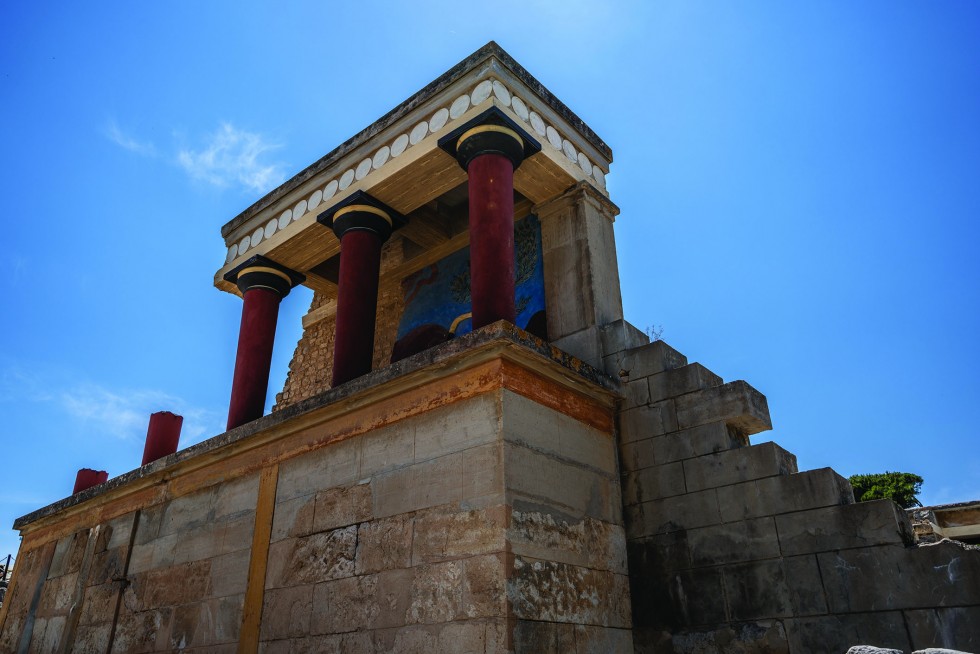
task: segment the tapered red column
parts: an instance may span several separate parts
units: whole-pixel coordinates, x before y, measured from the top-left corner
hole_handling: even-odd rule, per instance
[[[374,346],[375,327],[382,247],[394,228],[396,219],[401,219],[394,211],[362,192],[358,192],[345,201],[318,216],[318,220],[332,229],[340,241],[340,259],[338,281],[338,292],[332,380],[331,385],[335,387],[371,371]]]
[[[168,411],[162,411],[151,414],[149,422],[141,466],[161,458],[177,452],[183,417]]]
[[[235,281],[243,295],[243,309],[227,425],[227,429],[232,429],[263,416],[280,301],[303,276],[256,256],[237,272]]]
[[[78,470],[72,494],[76,494],[94,486],[101,484],[107,481],[108,477],[107,471],[100,471],[92,469],[84,468]]]
[[[455,157],[468,174],[470,253],[470,285],[472,304],[472,324],[475,329],[500,320],[515,322],[514,184],[513,180],[514,171],[529,154],[538,150],[539,146],[499,111],[490,111],[461,128],[461,133],[448,135],[439,144]]]

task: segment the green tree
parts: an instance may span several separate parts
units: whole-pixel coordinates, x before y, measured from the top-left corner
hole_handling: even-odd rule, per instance
[[[906,509],[923,505],[916,496],[921,490],[923,479],[916,474],[903,472],[884,472],[886,473],[854,475],[849,478],[854,490],[854,494],[857,501],[866,501],[882,499],[891,499]]]

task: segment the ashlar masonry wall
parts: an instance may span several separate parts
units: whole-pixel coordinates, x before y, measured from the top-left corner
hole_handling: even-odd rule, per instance
[[[606,370],[624,380],[627,398],[619,417],[619,448],[637,652],[739,652],[842,653],[854,644],[871,644],[909,651],[933,646],[980,652],[980,549],[949,541],[917,547],[905,512],[891,501],[856,503],[848,481],[829,468],[799,472],[793,455],[771,441],[750,446],[749,436],[771,428],[766,398],[743,381],[728,382],[659,341],[645,345],[643,336],[623,322],[602,329]]]

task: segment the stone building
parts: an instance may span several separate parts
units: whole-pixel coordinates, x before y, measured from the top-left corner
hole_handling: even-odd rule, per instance
[[[793,652],[843,652],[854,643],[909,649],[936,646],[980,650],[980,551],[949,540],[917,546],[906,514],[890,501],[855,504],[850,484],[831,469],[797,471],[795,456],[770,441],[751,445],[749,438],[771,427],[766,398],[742,380],[728,382],[660,341],[651,342],[623,318],[612,225],[618,212],[605,187],[612,151],[586,124],[498,46],[491,42],[222,227],[228,258],[215,277],[216,287],[244,298],[227,432],[175,453],[174,420],[151,423],[144,466],[105,482],[92,472],[77,494],[17,520],[24,541],[0,621],[0,652]],[[316,291],[285,383],[272,414],[262,416],[279,304],[298,283]]]

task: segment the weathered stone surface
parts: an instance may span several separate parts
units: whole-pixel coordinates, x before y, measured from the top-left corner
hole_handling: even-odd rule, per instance
[[[687,365],[687,358],[662,340],[658,340],[642,346],[626,350],[618,361],[618,365],[612,365],[619,370],[606,371],[614,377],[621,376],[619,372],[626,372],[629,379],[633,380],[657,374],[667,370],[678,368]]]
[[[371,484],[359,484],[354,486],[329,488],[318,492],[316,496],[312,531],[315,533],[363,522],[371,518]]]
[[[88,539],[89,530],[83,529],[60,539],[55,547],[48,571],[48,578],[54,578],[64,575],[78,572],[81,566]]]
[[[721,385],[723,382],[722,378],[698,363],[693,363],[679,368],[667,370],[647,378],[649,399],[651,403],[670,398],[674,398],[684,394]]]
[[[494,508],[455,512],[448,512],[437,509],[417,515],[415,519],[414,542],[411,546],[411,560],[413,565],[436,562],[477,555],[503,551],[505,547],[505,533],[508,510],[506,506],[498,506]]]
[[[814,557],[806,556],[730,565],[723,568],[726,593],[732,620],[739,621],[784,617],[812,615],[826,613],[826,605],[821,586],[820,572]]]
[[[770,517],[726,523],[686,531],[694,567],[779,558],[780,552],[775,521]]]
[[[544,452],[554,453],[559,451],[559,413],[523,396],[505,389],[501,395],[502,436],[506,441]]]
[[[395,516],[391,518],[377,520],[360,524],[357,529],[355,571],[357,575],[385,570],[411,567],[412,551],[414,524],[410,516]]]
[[[220,521],[233,520],[254,512],[258,496],[259,476],[256,472],[239,478],[225,481],[214,487],[211,514],[213,520]]]
[[[889,544],[912,545],[911,529],[905,512],[890,500],[879,500],[824,508],[776,516],[780,547],[785,555],[801,554]]]
[[[134,546],[129,565],[128,572],[132,574],[168,567],[174,564],[175,551],[178,540],[178,534],[170,534]],[[136,538],[139,539],[139,531]]]
[[[270,542],[275,542],[290,537],[297,537],[310,535],[313,531],[313,522],[316,494],[313,494],[276,502]]]
[[[313,612],[314,588],[312,584],[301,586],[295,586],[287,588],[270,588],[265,590],[260,635],[261,640],[273,640],[287,638],[303,637],[311,633],[311,620]]]
[[[514,557],[514,576],[508,585],[508,593],[516,618],[557,622],[567,622],[623,628],[631,627],[631,615],[628,578],[622,575],[554,562]]]
[[[430,460],[496,441],[499,436],[501,419],[499,402],[495,393],[488,393],[427,412],[416,424],[415,437],[414,459],[416,463]]]
[[[950,541],[944,541],[938,544],[913,548],[891,545],[821,554],[817,554],[831,612],[842,613],[899,609],[933,608],[980,605],[980,584],[975,583],[980,577],[980,551],[967,549]]]
[[[772,428],[766,397],[743,381],[739,380],[722,385],[675,397],[678,428],[685,429],[705,424],[722,421],[744,434],[752,435]]]
[[[360,466],[361,454],[360,439],[348,439],[312,451],[304,455],[291,458],[280,464],[277,492],[277,502],[313,494],[323,489],[350,485],[360,480]]]
[[[624,506],[685,494],[687,490],[683,462],[674,462],[643,469],[633,472],[625,472],[622,477],[622,489]]]
[[[590,326],[575,332],[551,339],[550,343],[557,348],[596,368],[601,368],[603,363],[602,345],[598,328],[594,326]],[[549,316],[553,314],[549,309]]]
[[[855,643],[872,642],[879,646],[897,649],[906,653],[910,648],[901,612],[876,612],[874,613],[829,615],[806,618],[792,618],[784,621],[791,652],[810,652],[816,649],[830,653],[844,652]]]
[[[620,512],[620,499],[615,479],[598,471],[567,463],[523,447],[507,443],[504,450],[507,485],[509,493],[561,506],[574,515],[585,515],[603,521],[618,522]]]
[[[778,621],[757,621],[705,630],[687,630],[674,634],[670,641],[671,651],[681,654],[785,654],[789,651],[783,624]],[[800,650],[800,654],[808,654],[813,650]],[[664,651],[657,648],[649,651]]]
[[[857,645],[848,649],[846,654],[905,654],[900,650],[883,648],[867,645]]]
[[[357,537],[357,526],[351,526],[315,534],[305,537],[280,541],[271,545],[269,549],[266,587],[277,588],[308,584],[346,577],[354,574]]]
[[[523,511],[515,509],[512,514],[510,527],[507,531],[507,538],[511,545],[511,551],[520,556],[560,562],[623,574],[627,574],[625,533],[623,527],[588,518],[576,519],[555,512],[535,511]]]
[[[624,507],[624,516],[628,538],[636,538],[686,529],[692,529],[720,523],[719,499],[714,488],[709,490],[666,498]],[[736,515],[731,518],[738,519]]]
[[[795,456],[772,442],[767,442],[756,445],[702,456],[684,461],[684,476],[689,490],[694,491],[718,487],[775,476],[797,473],[797,464]]]
[[[78,625],[89,625],[112,621],[113,619],[120,591],[120,584],[103,584],[86,588],[84,593]]]
[[[416,436],[415,432],[416,422],[411,420],[405,420],[365,434],[361,438],[361,465],[360,478],[365,478],[397,468],[409,465],[414,461]]]
[[[618,629],[588,625],[575,625],[575,654],[630,654],[634,651],[631,629]]]
[[[210,572],[211,578],[211,596],[218,597],[241,594],[245,592],[247,586],[250,557],[251,553],[250,549],[243,549],[213,558],[211,562]]]
[[[649,337],[626,320],[619,319],[600,326],[599,330],[602,348],[605,357],[630,349],[641,347],[649,343]]]
[[[573,624],[524,620],[517,620],[514,629],[514,652],[530,654],[537,652],[559,652],[566,653],[575,651],[575,629]]]
[[[734,449],[749,445],[748,438],[743,435],[723,422],[715,422],[688,429],[681,430],[662,436],[654,438],[651,443],[656,461],[661,464]]]
[[[112,625],[107,622],[93,625],[81,625],[75,630],[71,645],[68,651],[80,654],[91,652],[107,651],[109,644],[109,639]],[[56,652],[56,640],[48,638],[51,633],[50,624],[45,636],[50,650],[46,647],[39,650],[45,652]]]
[[[795,474],[768,478],[730,486],[718,494],[721,512],[727,520],[738,520],[854,503],[853,491],[848,481],[828,467]]]
[[[361,630],[398,627],[406,624],[406,614],[411,600],[412,570],[395,570],[376,574],[353,577],[317,584],[313,597],[313,617],[310,633],[315,635],[342,633]]]
[[[125,609],[120,611],[112,646],[112,652],[139,653],[170,650],[169,641],[170,626],[172,619],[173,609],[168,607],[164,609],[135,612]]]
[[[959,650],[954,650],[943,648],[926,648],[926,649],[914,651],[912,654],[970,654],[972,653]]]
[[[177,565],[148,572],[143,579],[142,608],[153,609],[197,601],[209,596],[211,588],[210,581],[210,560],[206,560]]]
[[[947,608],[935,608],[905,611],[904,615],[912,643],[912,647],[933,654],[939,654],[942,650],[936,648],[945,648],[967,652],[980,652],[980,606],[970,606]]]
[[[620,443],[630,443],[667,434],[678,429],[673,400],[666,400],[655,404],[633,408],[622,412],[619,416],[620,436]]]
[[[463,457],[461,453],[455,453],[380,475],[372,479],[373,503],[375,517],[385,517],[409,512],[453,502],[459,502],[462,498],[463,470]]]

